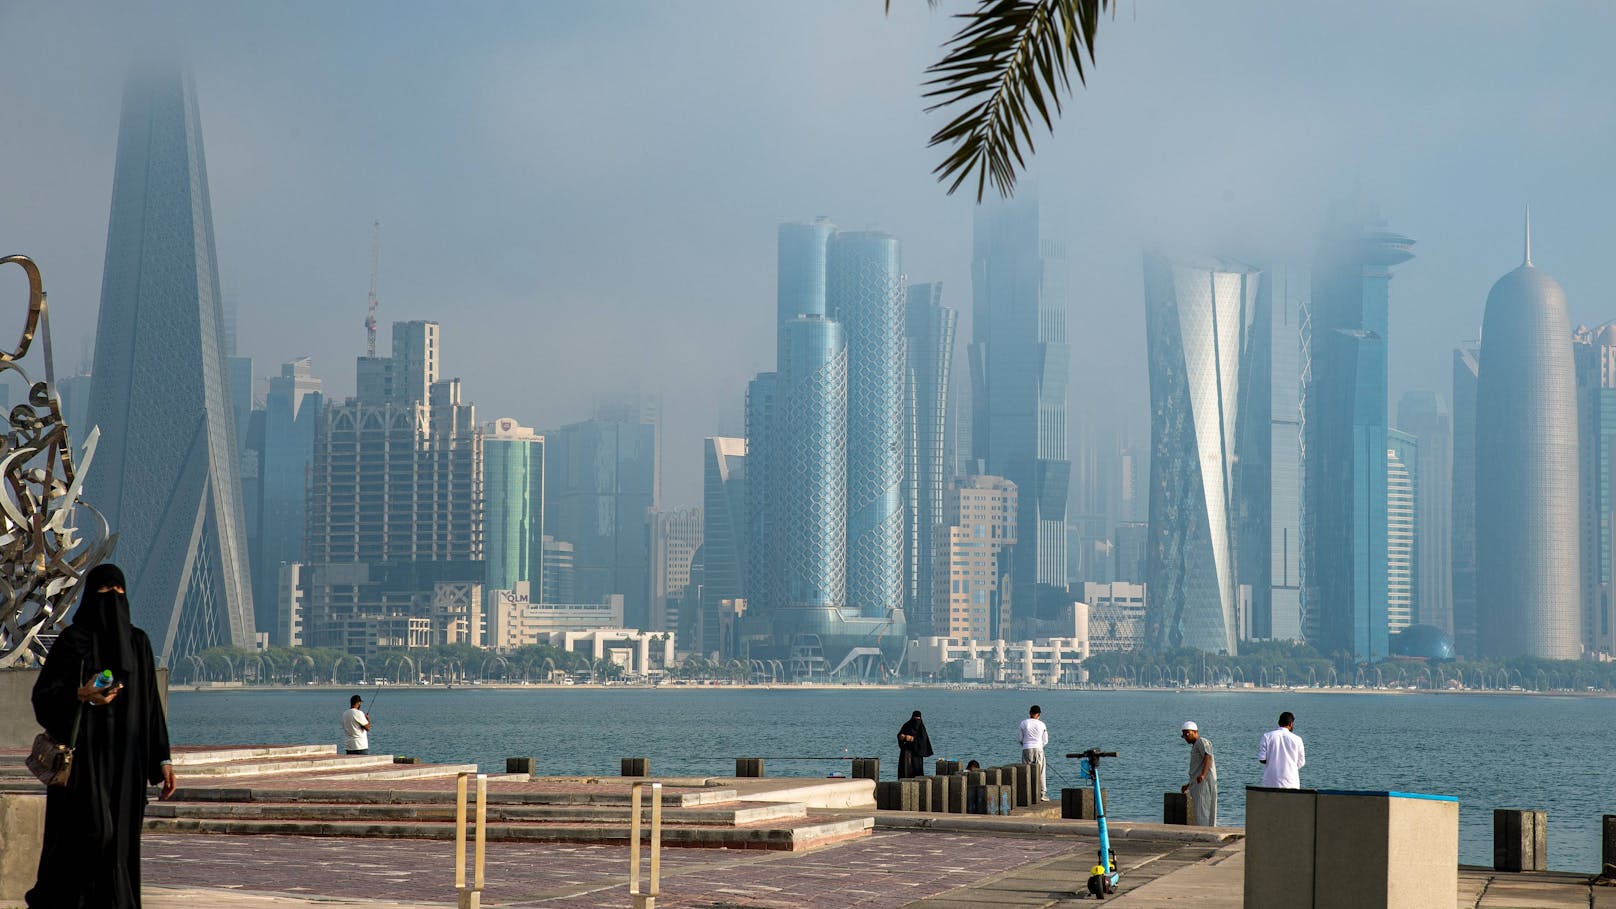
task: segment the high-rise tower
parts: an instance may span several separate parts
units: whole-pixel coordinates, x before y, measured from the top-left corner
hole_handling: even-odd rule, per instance
[[[1575,659],[1581,655],[1578,514],[1579,491],[1576,384],[1565,293],[1554,279],[1532,265],[1528,222],[1523,264],[1497,281],[1487,297],[1476,413],[1477,646],[1480,657],[1505,658],[1525,655],[1553,659]]]
[[[217,645],[247,646],[254,626],[235,422],[225,356],[219,282],[198,105],[192,80],[177,68],[138,71],[126,84],[115,168],[89,418],[103,433],[85,496],[100,507],[119,538],[115,554],[133,589],[134,622],[150,633],[157,656],[171,665],[186,656]]]
[[[973,247],[973,338],[970,348],[973,459],[989,474],[1008,478],[1018,488],[1018,524],[1013,576],[1019,604],[1037,603],[1039,588],[1064,590],[1067,583],[1066,522],[1069,475],[1066,422],[1069,349],[1066,336],[1066,263],[1064,246],[1049,236],[1036,195],[1029,192],[1010,201],[983,206],[975,213]]]
[[[1464,343],[1453,351],[1452,367],[1453,416],[1451,494],[1451,558],[1452,622],[1456,653],[1465,658],[1474,657],[1476,650],[1476,397],[1479,374],[1480,347],[1478,341]]]
[[[1239,610],[1237,468],[1243,420],[1267,417],[1265,410],[1250,416],[1243,411],[1250,395],[1242,389],[1242,378],[1249,378],[1253,329],[1257,327],[1259,272],[1224,260],[1182,265],[1151,254],[1145,260],[1152,431],[1147,636],[1155,649],[1186,647],[1236,654]]]
[[[847,349],[847,604],[867,617],[881,617],[903,608],[905,597],[905,535],[904,470],[906,458],[906,415],[905,288],[898,240],[885,232],[861,231],[834,233],[827,247],[826,309],[844,327]]]
[[[952,472],[948,448],[950,408],[949,395],[957,312],[940,304],[942,283],[910,285],[906,307],[906,335],[910,396],[908,462],[905,466],[907,497],[907,547],[906,570],[909,588],[905,604],[911,637],[929,633],[932,598],[934,538],[943,519],[944,500]]]
[[[1312,642],[1324,653],[1348,652],[1357,661],[1374,661],[1387,656],[1386,553],[1388,363],[1390,267],[1412,258],[1412,240],[1388,230],[1374,207],[1361,198],[1333,205],[1313,269],[1309,321],[1309,375],[1304,393],[1304,599]]]
[[[1398,402],[1397,427],[1417,437],[1418,463],[1412,467],[1418,481],[1414,548],[1416,553],[1414,602],[1417,606],[1413,621],[1435,626],[1451,635],[1453,631],[1452,558],[1452,423],[1444,398],[1432,391],[1409,391]]]

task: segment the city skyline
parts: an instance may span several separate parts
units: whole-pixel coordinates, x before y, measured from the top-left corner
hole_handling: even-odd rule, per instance
[[[365,7],[323,12],[313,34],[266,11],[10,6],[0,16],[8,71],[53,73],[48,87],[18,99],[20,120],[41,126],[0,147],[0,165],[30,178],[0,187],[0,244],[34,254],[53,271],[52,304],[59,328],[93,322],[118,96],[129,49],[162,30],[193,59],[207,119],[223,293],[239,310],[241,353],[269,366],[308,354],[336,400],[352,392],[345,364],[362,342],[372,220],[383,222],[380,291],[383,320],[441,319],[451,332],[450,358],[487,410],[542,427],[586,419],[590,403],[565,395],[554,374],[607,391],[668,385],[667,507],[699,502],[700,438],[738,430],[733,393],[766,364],[767,335],[752,313],[770,297],[769,229],[804,212],[836,211],[848,229],[880,224],[905,240],[909,272],[965,293],[972,205],[936,188],[915,83],[951,22],[920,4],[895,4],[890,17],[851,1],[813,11],[767,9],[693,14],[647,8],[468,12],[446,36],[440,13],[397,14],[378,29]],[[1303,260],[1326,201],[1360,182],[1399,229],[1422,239],[1422,257],[1401,271],[1399,292],[1420,303],[1393,313],[1390,392],[1446,388],[1446,350],[1475,332],[1487,263],[1508,254],[1515,213],[1530,198],[1578,323],[1601,324],[1598,253],[1616,185],[1577,148],[1608,146],[1616,127],[1586,87],[1609,83],[1609,63],[1585,47],[1612,25],[1612,10],[1563,2],[1512,10],[1451,11],[1386,3],[1362,13],[1235,4],[1208,10],[1145,4],[1110,30],[1091,84],[1032,163],[1044,205],[1065,221],[1074,285],[1067,316],[1084,330],[1089,355],[1072,358],[1073,388],[1116,375],[1120,392],[1094,415],[1144,433],[1143,318],[1123,301],[1138,298],[1137,249],[1163,239],[1176,248],[1229,250],[1245,243]],[[634,121],[666,134],[690,95],[727,84],[734,64],[760,74],[722,95],[751,127],[717,142],[643,143]],[[1209,124],[1232,100],[1277,112],[1266,128],[1210,157],[1164,141],[1179,130]],[[748,34],[835,34],[862,75],[816,76],[805,47],[762,56]],[[667,79],[597,79],[598,93],[576,99],[538,90],[568,71],[634,73],[637,59],[667,70]],[[746,363],[694,356],[702,327],[717,318],[737,326]],[[1432,46],[1484,46],[1501,41],[1521,46],[1519,63],[1497,69]],[[428,40],[444,59],[429,81],[396,64]],[[1499,136],[1493,125],[1500,107],[1529,111],[1535,128]],[[1212,80],[1185,78],[1232,51],[1251,63]],[[724,190],[691,203],[687,186],[711,186],[714,173],[729,175]],[[361,69],[348,49],[367,40],[384,51]],[[580,358],[576,350],[645,350],[643,358]],[[422,105],[448,117],[443,129],[421,130]],[[566,315],[573,329],[565,340],[543,328]],[[655,48],[670,42],[694,49],[675,61]],[[576,134],[545,128],[552,122],[580,122]],[[859,105],[825,103],[856,90]],[[1374,61],[1348,49],[1376,45]],[[637,199],[633,219],[616,198]]]

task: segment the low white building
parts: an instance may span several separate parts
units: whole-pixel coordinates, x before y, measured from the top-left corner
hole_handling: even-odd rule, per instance
[[[1048,638],[1011,642],[1002,640],[982,641],[966,638],[925,637],[908,641],[905,659],[906,670],[910,676],[936,676],[944,674],[949,664],[961,663],[963,679],[1036,685],[1074,684],[1082,681],[1081,662],[1089,656],[1087,641],[1081,637],[1063,638]]]
[[[1083,601],[1088,605],[1088,644],[1092,652],[1129,652],[1143,649],[1145,645],[1145,627],[1147,603],[1147,585],[1118,582],[1110,583],[1084,583]]]
[[[548,643],[547,636],[557,632],[586,631],[597,629],[622,629],[624,622],[624,598],[620,595],[610,595],[598,604],[556,604],[531,602],[528,582],[518,582],[515,590],[492,590],[486,596],[486,638],[488,648],[497,652],[505,652],[536,643]]]
[[[618,628],[600,628],[598,629],[551,632],[541,636],[539,642],[570,652],[585,654],[593,661],[606,660],[622,667],[629,675],[644,677],[652,670],[668,668],[674,661],[675,651],[674,634],[670,632],[651,632]]]

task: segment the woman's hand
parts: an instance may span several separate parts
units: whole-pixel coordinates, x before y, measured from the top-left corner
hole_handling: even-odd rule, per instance
[[[104,706],[112,702],[122,690],[122,683],[115,683],[111,686],[98,688],[92,681],[80,687],[77,691],[78,699],[93,706]]]
[[[167,800],[173,796],[177,788],[177,784],[173,768],[171,764],[165,764],[161,766],[162,776],[162,781],[160,795],[160,800]]]

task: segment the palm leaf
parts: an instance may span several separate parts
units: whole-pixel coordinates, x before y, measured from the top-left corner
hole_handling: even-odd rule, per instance
[[[955,115],[930,138],[929,146],[949,148],[945,158],[934,170],[940,182],[950,182],[948,193],[952,194],[974,174],[980,203],[989,179],[1001,196],[1011,196],[1026,156],[1034,151],[1032,128],[1035,116],[1052,133],[1054,119],[1062,112],[1062,96],[1071,92],[1071,73],[1085,83],[1084,54],[1093,66],[1095,33],[1101,12],[1114,6],[1114,0],[979,0],[976,10],[957,15],[964,23],[946,45],[944,58],[929,68],[923,96],[934,100],[927,112],[951,108]]]

